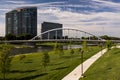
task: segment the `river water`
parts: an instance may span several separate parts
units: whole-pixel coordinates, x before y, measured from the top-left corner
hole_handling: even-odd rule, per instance
[[[15,48],[11,50],[11,52],[13,55],[22,54],[28,53],[39,52],[48,51],[53,50],[53,47],[51,46],[39,46],[35,48]],[[81,48],[81,45],[70,45],[72,46],[68,45],[63,45],[65,46],[61,46],[64,50],[72,48],[72,49],[77,48]]]

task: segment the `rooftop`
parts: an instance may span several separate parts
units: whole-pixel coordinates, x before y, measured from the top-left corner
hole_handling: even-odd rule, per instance
[[[36,8],[37,10],[37,7],[35,6],[26,6],[22,7],[16,8],[6,13],[14,12],[13,11],[17,10],[18,11],[22,9]]]

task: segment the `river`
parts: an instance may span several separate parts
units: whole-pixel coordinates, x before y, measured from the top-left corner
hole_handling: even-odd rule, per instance
[[[48,51],[53,50],[53,47],[51,46],[37,46],[39,47],[31,48],[15,48],[11,50],[11,52],[13,55],[22,54],[28,53],[39,52]],[[64,50],[72,48],[72,49],[77,48],[81,48],[81,45],[70,45],[72,46],[68,45],[65,45],[61,47],[64,49]]]

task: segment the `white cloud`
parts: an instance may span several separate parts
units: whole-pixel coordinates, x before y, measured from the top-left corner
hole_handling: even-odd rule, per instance
[[[65,11],[60,10],[62,9],[57,8],[53,10],[54,9],[47,8],[45,9],[44,7],[44,10],[40,10],[38,11],[39,15],[39,21],[49,21],[53,22],[62,23],[64,24],[64,27],[68,27],[73,28],[73,27],[79,29],[87,31],[87,32],[96,33],[99,35],[101,35],[103,32],[103,27],[105,28],[104,33],[106,32],[106,34],[111,33],[113,32],[113,34],[110,35],[114,35],[115,37],[116,33],[115,35],[114,33],[119,30],[119,26],[115,23],[119,23],[120,19],[120,13],[108,12],[100,12],[98,13],[94,12],[90,14],[85,14],[73,12]],[[117,36],[119,36],[118,34]],[[112,29],[112,32],[111,31]]]
[[[109,1],[97,0],[92,0],[95,2],[99,2],[93,5],[95,6],[91,5],[84,5],[86,6],[80,5],[75,5],[69,4],[71,5],[63,4],[66,2],[55,2],[43,3],[39,3],[33,4],[25,2],[15,2],[12,0],[9,2],[15,3],[14,6],[11,4],[0,5],[0,13],[6,13],[11,8],[11,10],[17,7],[26,6],[37,6],[38,8],[38,33],[39,33],[41,25],[42,22],[45,21],[55,22],[60,23],[64,25],[64,27],[74,28],[87,31],[98,35],[102,35],[104,31],[104,35],[105,34],[110,34],[108,35],[118,36],[120,37],[119,33],[120,27],[119,25],[120,21],[120,10],[119,12],[120,3],[108,2]],[[71,10],[65,11],[64,11],[59,7],[63,6],[61,4],[65,5],[65,7],[95,7],[93,8],[98,9],[102,7],[106,6],[110,8],[113,8],[117,10],[117,12],[93,12],[89,12],[89,14],[87,14],[76,12],[72,12]],[[2,27],[5,26],[4,23],[1,23],[0,26],[0,35],[4,35],[4,30],[6,30]],[[4,20],[3,14],[2,16],[0,16],[1,19]],[[23,4],[17,5],[19,4],[17,3],[25,3]],[[2,11],[6,11],[6,12],[2,12]],[[103,29],[104,27],[104,30]]]
[[[116,6],[120,6],[119,3],[115,3],[110,1],[102,0],[91,0],[93,1],[100,2],[105,4],[109,4],[109,6],[112,5]]]
[[[11,9],[4,9],[0,8],[0,11],[9,11]]]
[[[0,23],[0,36],[4,36],[5,34],[5,27],[3,26],[6,26],[2,23]]]
[[[25,4],[27,2],[25,1],[17,1],[13,0],[9,0],[5,2],[16,4]]]
[[[93,0],[91,1],[99,2],[99,5],[102,7],[106,6],[107,7],[113,8],[119,10],[120,10],[119,6],[120,8],[120,3],[111,2],[111,1],[99,0]]]

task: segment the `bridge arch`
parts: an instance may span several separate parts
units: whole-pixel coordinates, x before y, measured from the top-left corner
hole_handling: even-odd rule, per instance
[[[46,33],[47,37],[46,39],[50,39],[50,33],[52,32],[56,33],[54,34],[55,38],[53,39],[57,39],[58,35],[58,31],[61,30],[62,32],[63,33],[66,29],[67,32],[72,31],[83,33],[86,35],[89,35],[89,37],[93,37],[93,36],[97,38],[99,40],[103,40],[103,39],[95,35],[88,32],[77,29],[69,28],[57,28],[53,29],[43,32],[36,36],[31,39],[31,40],[42,39],[43,39],[42,36],[43,35],[45,35]],[[70,35],[68,32],[68,37]],[[80,35],[79,39],[81,37]],[[63,39],[65,38],[60,38]],[[79,36],[78,34],[77,36]],[[71,34],[72,34],[72,33],[71,32]],[[62,36],[63,36],[63,35],[62,34]]]

